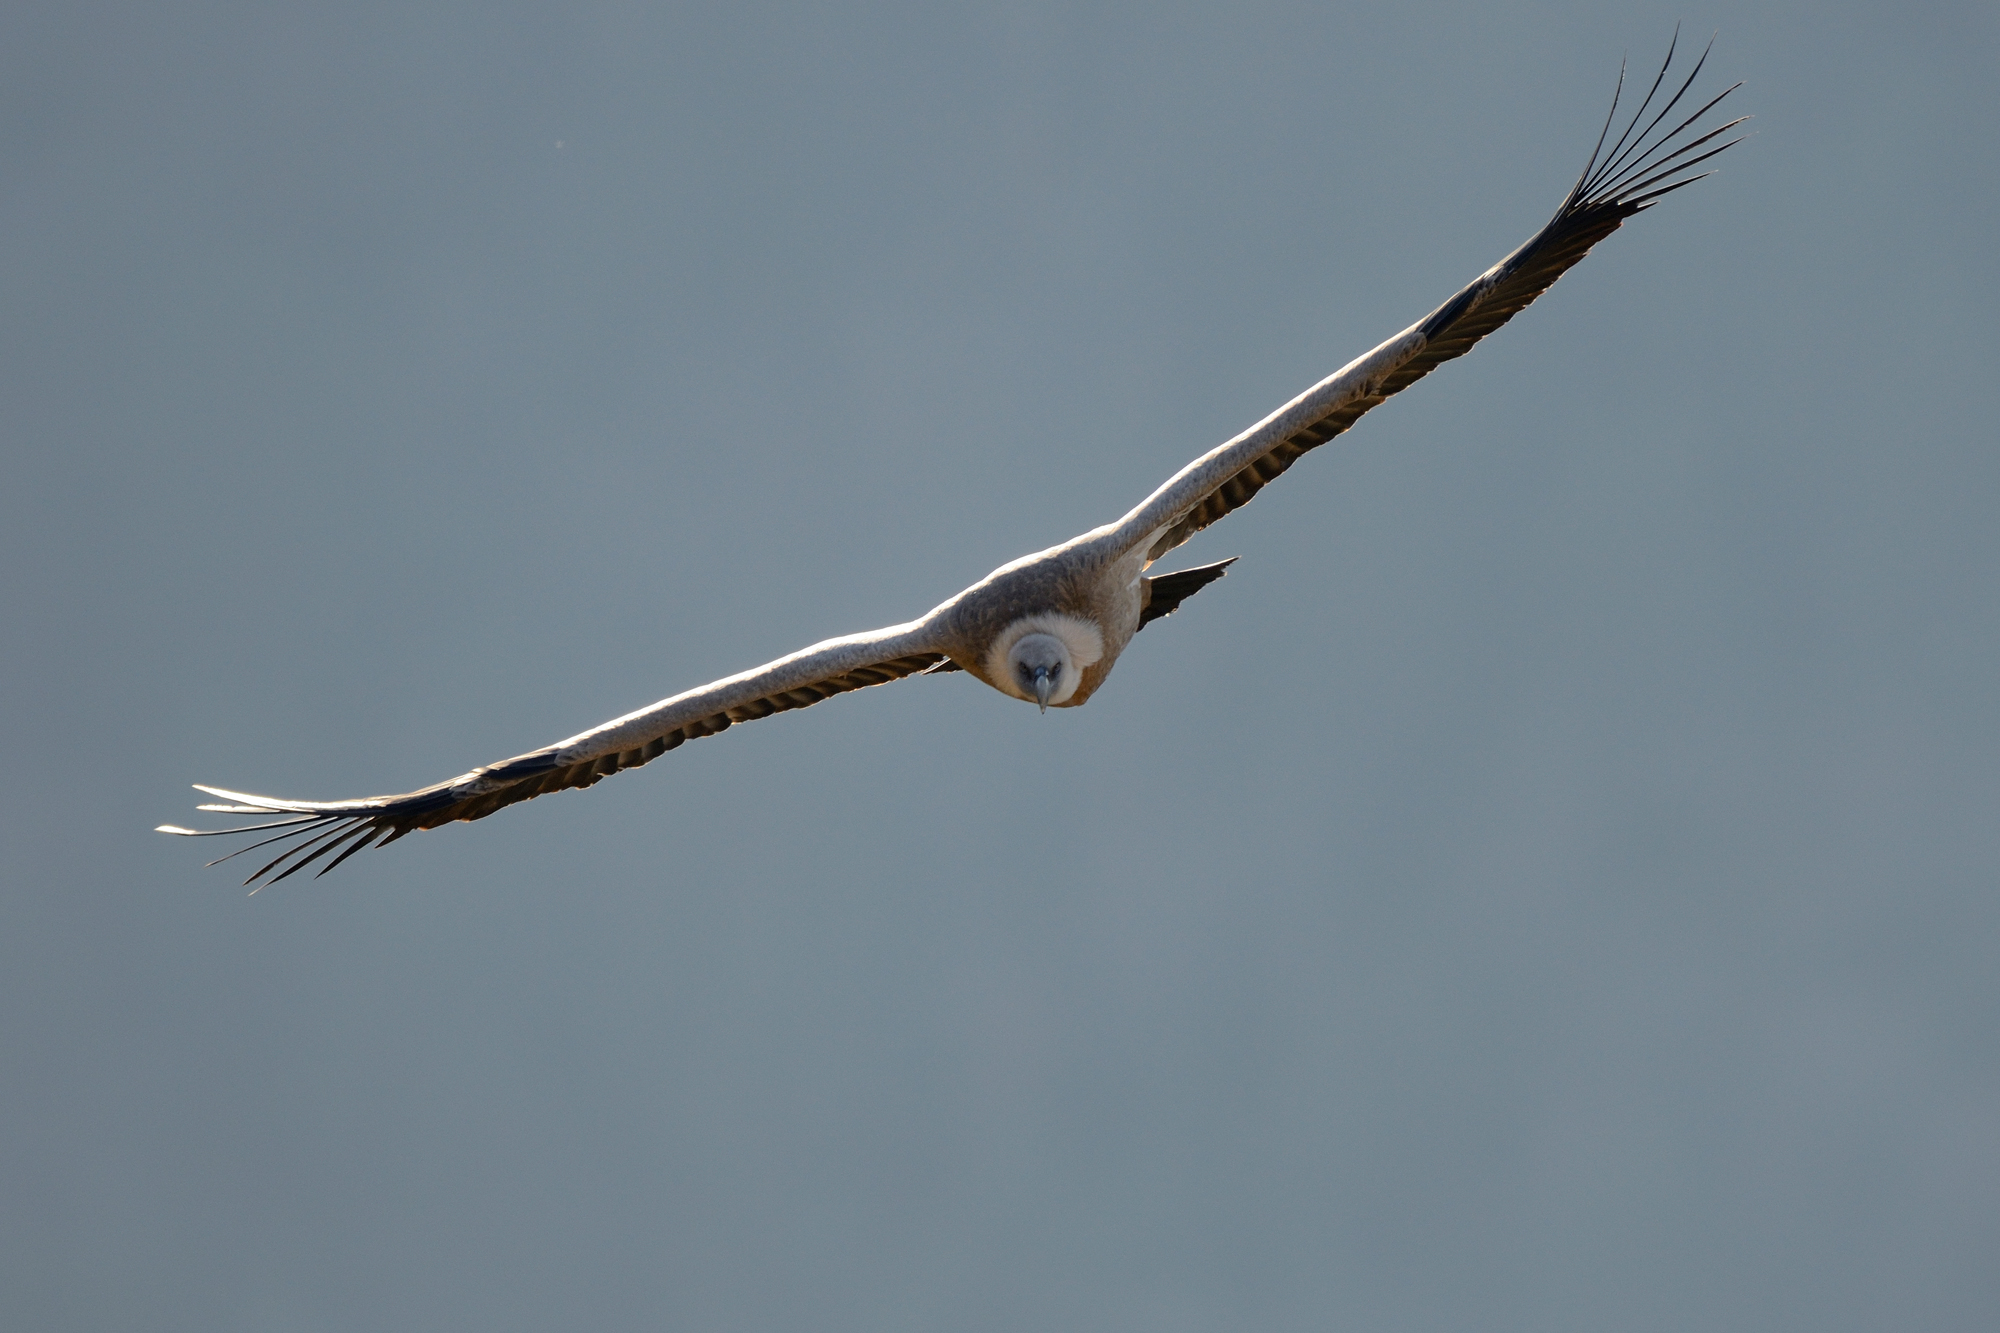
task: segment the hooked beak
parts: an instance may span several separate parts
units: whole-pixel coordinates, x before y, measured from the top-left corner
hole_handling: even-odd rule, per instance
[[[1041,711],[1045,714],[1052,689],[1049,668],[1045,666],[1035,668],[1034,689]]]

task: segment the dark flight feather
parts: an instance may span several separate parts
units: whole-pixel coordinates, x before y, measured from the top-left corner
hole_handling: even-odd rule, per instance
[[[1439,365],[1462,355],[1528,305],[1601,240],[1664,195],[1703,177],[1682,175],[1740,140],[1733,140],[1690,160],[1684,155],[1744,121],[1739,117],[1686,143],[1675,140],[1740,84],[1730,86],[1662,136],[1652,132],[1682,99],[1707,58],[1706,50],[1682,85],[1643,129],[1637,129],[1674,60],[1673,43],[1655,83],[1608,154],[1602,146],[1616,117],[1625,75],[1622,68],[1609,115],[1589,161],[1554,217],[1529,240],[1433,311],[1419,326],[1426,342],[1414,357],[1386,377],[1376,392],[1347,402],[1320,419],[1302,425],[1222,483],[1154,541],[1148,555],[1155,559],[1246,503],[1306,453],[1342,433],[1369,410],[1423,377]]]
[[[1222,577],[1238,557],[1232,557],[1219,562],[1146,579],[1147,599],[1140,616],[1139,628],[1143,629],[1148,623],[1172,614],[1188,598],[1212,582]]]

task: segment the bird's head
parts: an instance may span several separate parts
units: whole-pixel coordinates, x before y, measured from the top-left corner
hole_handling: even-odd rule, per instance
[[[1078,674],[1068,647],[1055,634],[1035,633],[1022,637],[1009,652],[1008,661],[1011,682],[1024,697],[1033,698],[1045,712],[1050,702],[1061,702],[1072,694],[1078,681]]]
[[[1043,709],[1068,702],[1082,682],[1083,671],[1103,656],[1103,634],[1089,621],[1067,615],[1048,613],[1023,618],[1012,625],[996,639],[987,660],[989,678],[1003,690],[1025,700],[1034,701]]]

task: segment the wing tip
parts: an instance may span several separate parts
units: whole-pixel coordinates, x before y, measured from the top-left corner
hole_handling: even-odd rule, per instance
[[[1651,120],[1640,126],[1674,63],[1681,28],[1677,23],[1665,60],[1643,100],[1632,114],[1618,140],[1605,150],[1605,139],[1617,113],[1624,82],[1624,64],[1605,127],[1581,175],[1555,218],[1556,223],[1572,215],[1609,208],[1629,217],[1664,190],[1642,198],[1647,187],[1659,184],[1723,149],[1716,149],[1692,161],[1675,162],[1702,144],[1742,122],[1741,117],[1685,143],[1680,137],[1718,104],[1744,85],[1741,80],[1729,85],[1673,127],[1655,136],[1662,122],[1680,104],[1704,69],[1718,35],[1713,33],[1682,84],[1670,94]]]

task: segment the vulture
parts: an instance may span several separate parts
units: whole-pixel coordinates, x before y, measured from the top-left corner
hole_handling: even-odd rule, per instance
[[[159,832],[194,837],[270,834],[229,856],[280,843],[280,850],[245,882],[262,886],[319,863],[322,875],[358,851],[454,821],[476,820],[537,796],[591,785],[735,725],[814,705],[840,694],[913,677],[960,672],[1041,710],[1079,707],[1095,695],[1138,633],[1224,574],[1231,560],[1163,574],[1148,573],[1156,561],[1251,500],[1307,454],[1352,427],[1365,413],[1471,348],[1518,313],[1627,219],[1708,173],[1694,170],[1741,139],[1717,140],[1748,117],[1707,128],[1700,123],[1739,83],[1676,117],[1707,57],[1706,50],[1677,88],[1668,82],[1675,46],[1618,139],[1610,140],[1626,76],[1622,66],[1607,119],[1584,169],[1546,226],[1416,322],[1355,359],[1241,433],[1189,462],[1122,517],[1056,546],[1013,560],[913,621],[824,641],[757,667],[690,689],[563,740],[408,793],[329,801],[279,799],[197,784],[220,801],[198,809],[260,819],[231,828],[200,830],[162,824]]]

